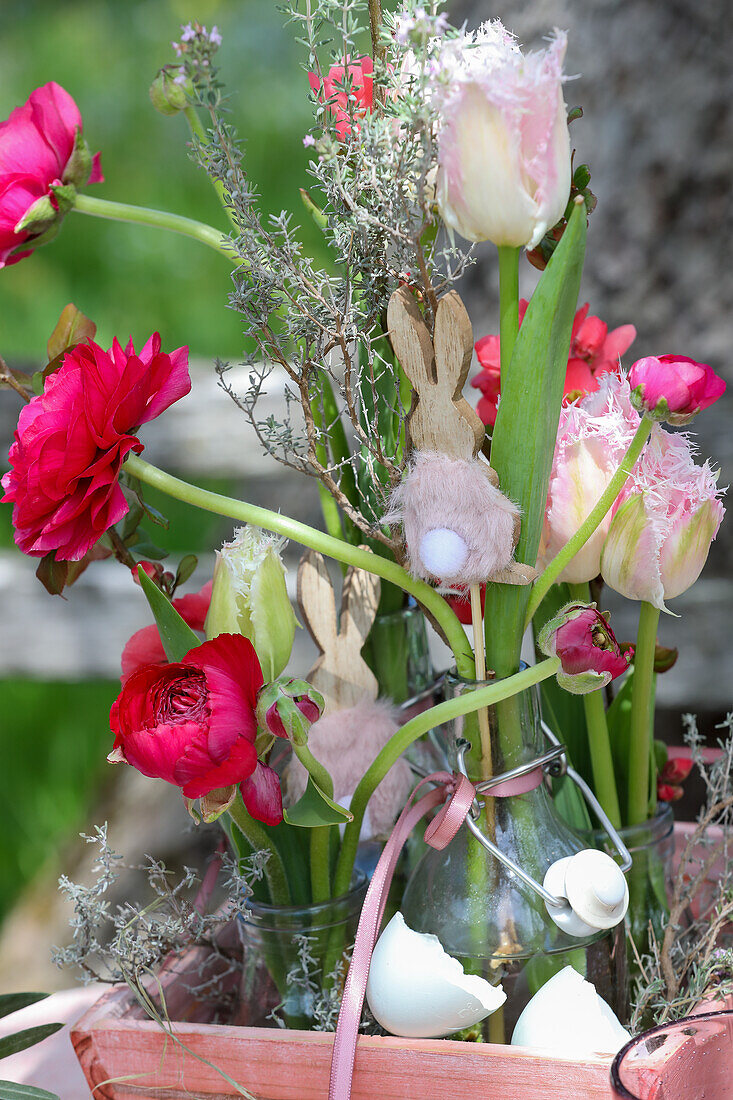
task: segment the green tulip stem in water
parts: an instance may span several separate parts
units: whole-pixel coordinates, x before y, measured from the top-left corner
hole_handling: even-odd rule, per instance
[[[534,584],[525,619],[525,630],[529,625],[534,614],[551,586],[571,560],[590,538],[605,517],[623,488],[648,439],[652,426],[652,420],[644,416],[619,466],[608,485],[582,525],[553,559]]]
[[[269,888],[272,905],[287,906],[292,903],[285,866],[277,849],[268,836],[268,830],[248,813],[238,794],[228,811],[234,824],[244,836],[254,852],[265,851],[268,856],[264,866],[264,873]]]
[[[332,897],[330,877],[330,844],[331,826],[326,825],[311,829],[310,842],[310,867],[312,898],[313,904],[319,904],[327,901]],[[327,769],[313,755],[307,744],[300,745],[293,742],[293,751],[316,785],[329,797],[333,797],[333,780]]]
[[[628,768],[628,825],[634,825],[644,823],[649,817],[649,799],[651,744],[653,737],[653,699],[654,665],[657,631],[660,610],[650,603],[641,601],[639,623],[634,660],[634,671],[631,708]]]
[[[218,252],[235,265],[241,264],[241,259],[233,245],[227,242],[226,234],[210,225],[185,217],[168,212],[105,200],[85,194],[77,194],[73,209],[81,213],[107,219],[132,223],[160,228],[181,234],[197,240]]]
[[[207,511],[246,523],[250,523],[286,537],[339,561],[382,577],[414,596],[441,628],[454,655],[459,674],[468,679],[473,678],[475,671],[473,653],[459,620],[447,602],[429,585],[413,577],[394,561],[342,541],[307,525],[276,512],[199,488],[171,475],[136,456],[130,455],[124,465],[124,469],[139,480],[177,499]]]
[[[613,759],[604,703],[604,693],[602,688],[582,695],[583,700],[593,780],[594,793],[615,828],[620,828],[622,824],[620,807],[616,783]],[[591,603],[589,586],[587,582],[569,585],[572,599],[582,603]]]
[[[555,674],[560,666],[559,658],[552,657],[507,678],[443,702],[423,712],[407,722],[393,736],[377,756],[357,786],[350,805],[353,819],[346,827],[335,875],[334,896],[340,896],[348,891],[363,817],[372,794],[389,770],[410,745],[431,728],[497,703],[517,694]]]

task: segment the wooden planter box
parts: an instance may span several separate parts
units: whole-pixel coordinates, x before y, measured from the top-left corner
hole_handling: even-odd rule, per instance
[[[325,1100],[328,1091],[333,1034],[208,1024],[207,1011],[185,988],[184,974],[196,972],[202,949],[193,949],[167,968],[160,977],[170,1018],[174,1021],[175,1039],[146,1017],[126,986],[111,988],[73,1028],[70,1037],[96,1100],[111,1100],[195,1098],[201,1100],[225,1100],[241,1096],[216,1067],[261,1100]],[[352,1100],[503,1100],[613,1100],[609,1074],[612,1058],[598,1056],[577,1061],[550,1057],[527,1048],[437,1040],[412,1040],[387,1037],[361,1036],[358,1043]],[[685,841],[692,826],[676,826],[678,846]]]

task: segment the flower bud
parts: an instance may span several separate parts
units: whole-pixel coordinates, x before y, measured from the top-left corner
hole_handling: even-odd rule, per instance
[[[186,77],[184,69],[166,66],[158,72],[149,89],[150,100],[155,109],[165,116],[172,116],[182,111],[190,105],[190,95],[193,91],[193,86],[190,78]]]
[[[687,779],[691,771],[693,764],[692,760],[674,755],[670,755],[659,771],[657,782],[657,795],[659,800],[669,802],[679,800],[683,795],[682,783]]]
[[[490,240],[497,245],[534,248],[564,213],[569,198],[571,179],[570,143],[562,91],[562,67],[566,44],[565,36],[558,33],[548,49],[524,57],[510,35],[499,26],[485,24],[475,33],[447,41],[441,59],[435,96],[441,115],[437,201],[445,224],[471,242]]]
[[[557,615],[546,623],[538,636],[538,647],[548,656],[557,656],[562,663],[557,675],[558,684],[573,694],[586,694],[602,687],[627,670],[632,656],[631,648],[623,653],[604,615],[597,610],[595,604],[570,603],[561,608]]]
[[[702,364],[683,356],[664,355],[659,357],[644,357],[632,365],[628,377],[632,392],[631,399],[637,410],[656,420],[664,420],[675,426],[685,425],[700,411],[710,406],[722,396],[727,384],[706,364]]]
[[[296,620],[287,592],[284,567],[280,555],[286,541],[269,535],[254,526],[237,529],[233,541],[225,544],[217,554],[211,603],[205,625],[207,639],[223,633],[240,633],[252,641],[266,680],[272,680],[282,673],[290,657],[295,633]]]
[[[685,592],[699,576],[725,511],[720,501],[716,475],[707,463],[701,467],[694,465],[691,441],[682,434],[670,434],[655,424],[648,445],[616,503],[600,559],[601,575],[611,588],[630,599],[643,600],[666,612],[665,600]]]
[[[259,726],[274,735],[301,745],[307,743],[309,727],[321,717],[324,707],[324,697],[306,681],[289,678],[284,678],[262,686],[258,695],[256,713]]]

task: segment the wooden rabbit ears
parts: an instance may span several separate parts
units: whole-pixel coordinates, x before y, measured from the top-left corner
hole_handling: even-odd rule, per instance
[[[326,712],[352,707],[366,696],[376,700],[378,693],[377,681],[361,655],[361,651],[376,616],[380,593],[380,578],[361,570],[349,568],[343,583],[340,612],[338,617],[334,589],[321,554],[309,550],[301,560],[298,572],[297,598],[300,609],[306,626],[321,653],[306,678],[326,699]]]
[[[407,287],[401,286],[392,294],[388,308],[388,327],[393,349],[416,393],[408,420],[408,428],[414,448],[420,451],[435,451],[457,458],[471,459],[479,452],[485,440],[485,428],[477,414],[461,395],[469,371],[473,349],[472,327],[464,305],[456,292],[451,291],[440,300],[436,313],[433,340],[413,295]]]

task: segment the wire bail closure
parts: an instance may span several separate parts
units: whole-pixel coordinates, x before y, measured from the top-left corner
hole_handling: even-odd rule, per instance
[[[556,777],[567,775],[577,786],[604,829],[621,859],[620,869],[624,874],[631,868],[632,860],[629,851],[590,788],[576,771],[568,763],[565,747],[545,723],[541,721],[542,730],[552,746],[548,751],[525,763],[491,778],[473,785],[477,795],[482,794],[492,797],[491,792],[505,784],[509,784],[539,770],[545,775]],[[542,899],[551,910],[567,910],[570,906],[568,900],[549,891],[483,834],[476,824],[485,801],[476,797],[465,821],[466,826],[479,843],[538,896]],[[464,756],[472,744],[462,737],[457,743],[458,772],[468,779]]]

